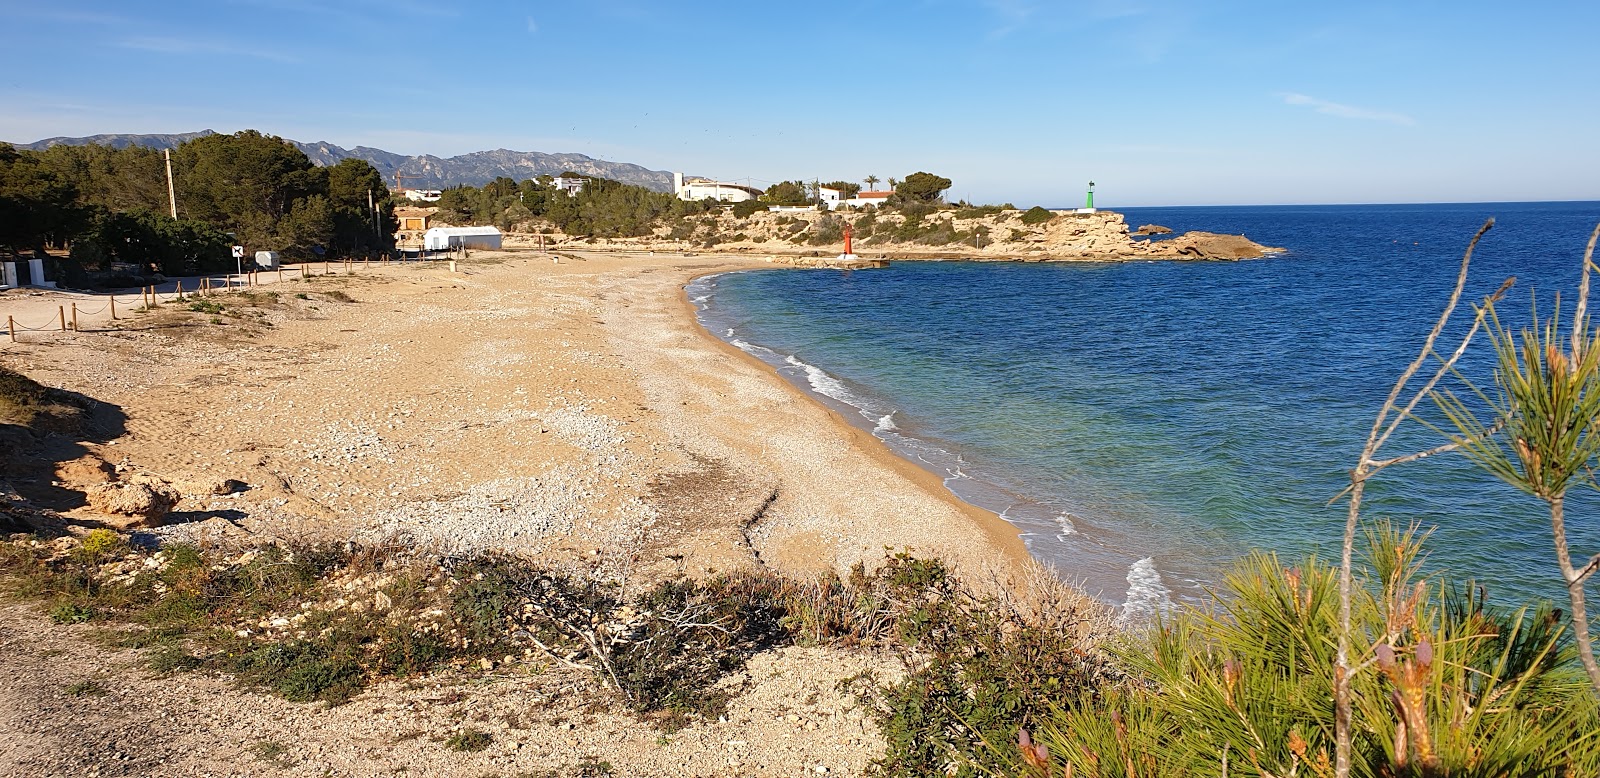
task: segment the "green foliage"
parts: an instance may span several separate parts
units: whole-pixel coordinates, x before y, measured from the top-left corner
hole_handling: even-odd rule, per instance
[[[352,646],[334,636],[312,640],[296,640],[262,645],[232,658],[227,667],[244,682],[263,687],[292,702],[324,701],[336,704],[346,701],[358,693],[365,683],[365,673]]]
[[[882,583],[877,595],[891,601],[899,639],[912,647],[919,660],[901,681],[870,688],[888,749],[876,767],[889,776],[976,775],[1001,767],[1003,761],[984,744],[1015,742],[1019,730],[1049,715],[1056,705],[1082,700],[1089,705],[1115,676],[1107,657],[1093,648],[1109,629],[1103,607],[1054,580],[1037,579],[1033,602],[1027,605],[1000,595],[980,595],[961,583],[942,562],[898,556],[877,576]]]
[[[1334,734],[1331,696],[1339,603],[1337,569],[1314,559],[1288,570],[1274,557],[1256,552],[1230,575],[1215,610],[1185,609],[1147,635],[1132,640],[1118,652],[1134,679],[1103,704],[1058,708],[1032,733],[1049,751],[1053,770],[1082,776],[1215,775],[1226,761],[1271,775],[1330,774]],[[1370,641],[1359,654],[1377,667],[1354,675],[1356,776],[1519,775],[1590,775],[1600,768],[1600,709],[1573,669],[1557,618],[1547,607],[1506,612],[1490,608],[1471,586],[1413,581],[1420,539],[1384,526],[1371,533],[1371,576],[1364,580],[1355,604],[1355,633]]]
[[[955,216],[958,219],[973,219],[996,215],[1002,212],[1005,207],[996,205],[987,205],[983,206],[968,206],[956,209]]]
[[[72,182],[41,162],[37,153],[17,151],[8,144],[0,143],[0,246],[15,252],[28,252],[63,245],[82,228],[89,212],[79,204],[79,192]]]
[[[492,743],[492,737],[487,733],[469,727],[452,734],[445,742],[445,747],[453,751],[464,752],[475,752],[483,750]]]
[[[770,185],[760,199],[770,205],[793,206],[799,206],[811,204],[814,199],[811,195],[806,184],[800,181],[785,181]]]
[[[112,262],[125,263],[175,276],[230,271],[236,266],[229,250],[232,239],[209,223],[190,219],[173,219],[165,214],[144,210],[125,212],[96,212],[87,227],[73,242],[72,257],[88,269],[108,269]]]
[[[942,197],[942,193],[952,186],[952,181],[947,178],[920,171],[908,176],[897,184],[894,190],[897,196],[906,201],[930,203],[936,202]]]
[[[94,609],[74,603],[63,603],[51,609],[49,615],[52,620],[60,624],[78,624],[90,621],[94,616]]]
[[[100,683],[92,679],[87,679],[72,683],[63,689],[64,693],[70,696],[76,697],[93,696],[102,696],[107,692]]]
[[[1024,225],[1033,226],[1046,223],[1054,219],[1056,215],[1052,211],[1045,209],[1040,206],[1034,206],[1026,211],[1020,216],[1020,220]]]
[[[834,181],[820,184],[824,187],[841,191],[841,199],[847,199],[854,198],[861,190],[861,185],[856,183],[843,181]]]
[[[808,242],[813,245],[823,245],[839,243],[843,241],[844,218],[832,213],[823,216],[814,223],[809,235]]]
[[[351,159],[320,169],[290,143],[252,131],[194,139],[173,152],[174,176],[181,219],[170,218],[164,164],[160,152],[144,147],[58,146],[39,152],[19,152],[8,146],[0,147],[0,245],[18,251],[70,245],[73,266],[64,272],[108,270],[113,262],[126,262],[171,275],[221,271],[235,267],[227,247],[233,243],[305,256],[312,246],[324,246],[334,257],[388,248],[394,227],[387,188],[380,174],[364,161]]]
[[[741,219],[747,218],[756,213],[768,210],[769,204],[759,199],[752,199],[734,203],[731,208],[731,211],[734,216]]]

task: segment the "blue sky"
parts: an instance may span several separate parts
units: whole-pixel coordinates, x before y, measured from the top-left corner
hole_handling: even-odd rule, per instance
[[[1600,3],[1385,2],[1381,3],[957,0],[649,3],[630,0],[429,3],[418,0],[232,0],[0,2],[9,34],[0,55],[0,138],[22,143],[56,135],[255,129],[295,139],[445,156],[492,148],[565,152],[740,180],[887,178],[925,169],[954,179],[953,196],[978,202],[1071,205],[1093,178],[1102,205],[1144,205],[1600,199]]]

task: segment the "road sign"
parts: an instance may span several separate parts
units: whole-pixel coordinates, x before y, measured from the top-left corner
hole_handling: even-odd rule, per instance
[[[240,245],[234,245],[232,248],[232,256],[236,259],[242,259],[245,255],[245,247]]]

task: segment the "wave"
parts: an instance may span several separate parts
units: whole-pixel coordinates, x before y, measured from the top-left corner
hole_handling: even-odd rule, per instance
[[[1080,534],[1074,522],[1071,514],[1062,512],[1056,515],[1054,518],[1061,531],[1057,536],[1061,541],[1066,541],[1070,535]]]
[[[874,428],[874,432],[893,432],[901,430],[894,421],[894,417],[897,411],[891,411],[891,412],[879,418]]]
[[[1144,557],[1130,566],[1126,579],[1129,585],[1122,609],[1121,619],[1128,625],[1148,625],[1169,614],[1172,604],[1170,599],[1171,591],[1163,581],[1152,557]]]

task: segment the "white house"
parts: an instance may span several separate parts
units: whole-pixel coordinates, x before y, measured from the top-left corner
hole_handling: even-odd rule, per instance
[[[584,188],[586,179],[579,177],[575,177],[557,176],[552,180],[551,184],[555,189],[567,192],[569,196],[574,196]]]
[[[819,190],[824,193],[834,192],[834,197],[830,199],[825,194],[823,199],[830,209],[837,209],[840,205],[858,208],[867,205],[882,205],[894,193],[890,191],[861,191],[854,198],[840,199],[840,192],[824,187]]]
[[[409,200],[423,202],[436,202],[440,200],[442,196],[442,190],[431,190],[405,189],[404,196]]]
[[[502,245],[502,235],[499,229],[492,226],[475,226],[471,227],[436,227],[428,229],[424,234],[424,249],[430,251],[447,250],[460,247],[486,249],[500,249]]]
[[[715,199],[720,201],[733,203],[756,199],[762,194],[762,190],[747,186],[729,182],[723,182],[697,177],[685,179],[682,173],[674,173],[674,190],[678,198],[684,200],[698,200]]]

